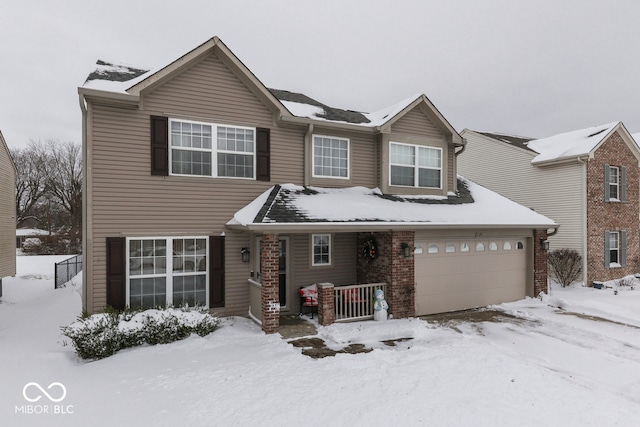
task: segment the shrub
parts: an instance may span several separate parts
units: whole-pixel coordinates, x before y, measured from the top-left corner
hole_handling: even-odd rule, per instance
[[[123,311],[108,309],[102,313],[89,316],[84,312],[73,324],[62,328],[62,334],[70,338],[78,356],[83,359],[98,360],[109,356],[122,349],[139,345],[146,343],[151,345],[164,344],[183,339],[194,333],[204,336],[219,328],[220,320],[200,308],[190,308],[185,306],[178,309],[172,308],[161,310],[157,309],[144,311],[127,309]]]
[[[582,257],[576,250],[565,248],[552,251],[548,253],[548,263],[552,277],[564,287],[569,285],[578,279],[582,271]]]

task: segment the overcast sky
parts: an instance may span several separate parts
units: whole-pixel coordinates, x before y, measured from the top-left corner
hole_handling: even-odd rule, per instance
[[[632,134],[640,131],[640,0],[441,0],[330,0],[314,1],[292,0],[111,0],[104,2],[84,0],[2,0],[0,7],[0,129],[11,148],[24,146],[31,140],[81,141],[81,115],[77,92],[98,59],[151,68],[163,66],[217,35],[266,86],[300,92],[331,106],[368,112],[378,110],[418,93],[425,93],[458,132],[465,128],[534,137],[541,137],[621,120]]]

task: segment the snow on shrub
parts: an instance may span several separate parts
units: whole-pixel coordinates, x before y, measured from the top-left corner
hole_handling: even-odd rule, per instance
[[[204,336],[219,328],[220,319],[209,314],[206,309],[198,308],[190,308],[185,306],[180,308],[152,309],[143,311],[137,310],[128,310],[122,311],[110,310],[103,313],[80,316],[76,322],[61,328],[64,336],[70,338],[78,356],[83,359],[98,360],[109,356],[122,349],[143,344],[164,344],[183,339],[194,333]]]

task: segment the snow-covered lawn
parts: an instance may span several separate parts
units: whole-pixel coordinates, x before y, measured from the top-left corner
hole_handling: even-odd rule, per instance
[[[340,324],[318,329],[329,347],[337,348],[360,342],[374,349],[370,353],[311,359],[277,335],[264,335],[258,326],[243,318],[224,319],[223,326],[205,338],[194,336],[174,344],[129,348],[101,361],[89,362],[78,360],[71,346],[64,346],[59,327],[73,322],[81,310],[79,281],[63,289],[53,290],[53,262],[67,257],[18,257],[18,276],[4,279],[4,295],[0,300],[0,425],[129,426],[244,426],[315,425],[544,426],[633,426],[639,424],[640,392],[640,288],[619,290],[582,288],[556,289],[543,301],[531,299],[493,307],[508,314],[499,322],[453,322],[442,324],[415,319]],[[413,338],[391,347],[379,341],[397,338]],[[37,383],[55,400],[63,399],[54,403],[33,383]],[[594,315],[611,321],[589,318]]]

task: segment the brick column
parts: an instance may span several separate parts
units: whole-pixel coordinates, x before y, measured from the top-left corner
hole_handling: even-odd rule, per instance
[[[320,325],[326,326],[335,323],[335,308],[334,285],[331,283],[320,283],[318,286],[318,320]]]
[[[415,268],[413,251],[414,245],[414,231],[393,231],[391,234],[391,246],[390,250],[391,266],[391,275],[390,292],[387,288],[387,297],[390,307],[390,311],[394,318],[403,318],[415,316]],[[402,244],[407,243],[412,251],[410,257],[404,258]]]
[[[261,253],[261,277],[262,291],[261,295],[262,315],[262,328],[265,333],[277,333],[279,330],[280,305],[279,300],[279,236],[276,234],[266,234],[262,236]]]
[[[548,252],[541,247],[541,241],[547,240],[547,233],[546,229],[540,229],[538,230],[534,230],[533,242],[534,262],[533,261],[534,269],[534,288],[533,297],[538,297],[541,292],[548,293]]]

